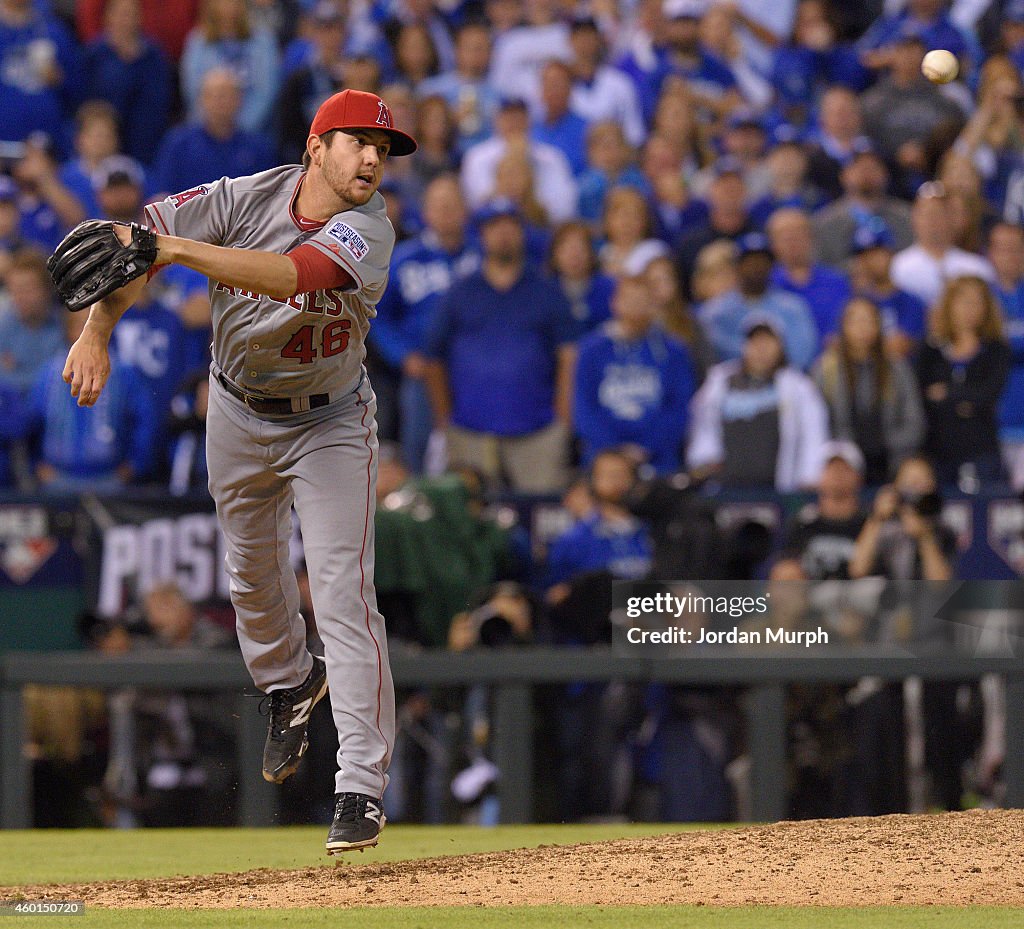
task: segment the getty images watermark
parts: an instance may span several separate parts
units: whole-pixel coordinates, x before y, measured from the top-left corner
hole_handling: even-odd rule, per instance
[[[619,653],[663,658],[698,654],[707,649],[732,651],[749,655],[784,650],[792,654],[844,657],[853,649],[870,651],[875,656],[910,656],[946,652],[960,654],[998,654],[1010,657],[1024,656],[1024,585],[1017,581],[935,582],[892,582],[877,577],[858,580],[803,581],[651,581],[614,583],[611,616],[613,646]]]
[[[626,642],[631,645],[649,644],[744,645],[776,644],[809,647],[829,643],[829,632],[819,625],[815,630],[793,629],[766,624],[762,627],[750,621],[751,617],[762,616],[767,620],[771,612],[770,607],[771,591],[758,596],[715,596],[691,593],[680,596],[662,591],[651,596],[627,596],[625,612],[628,619],[649,620],[653,617],[661,617],[678,622],[684,618],[701,617],[702,622],[688,625],[668,625],[662,629],[633,625],[625,630]],[[733,624],[719,629],[706,621],[723,619],[744,619],[747,625]]]

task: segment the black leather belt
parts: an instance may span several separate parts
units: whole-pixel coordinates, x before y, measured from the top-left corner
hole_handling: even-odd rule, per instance
[[[222,373],[218,375],[218,380],[227,392],[243,403],[254,412],[271,415],[285,415],[314,409],[327,405],[330,401],[330,394],[318,394],[303,398],[272,398],[260,397],[244,392],[231,382]]]

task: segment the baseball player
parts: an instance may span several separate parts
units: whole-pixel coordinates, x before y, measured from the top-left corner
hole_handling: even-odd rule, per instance
[[[374,512],[377,469],[376,401],[363,366],[365,336],[386,283],[395,235],[378,190],[387,157],[415,152],[416,141],[394,127],[389,107],[374,94],[345,89],[322,104],[312,123],[302,164],[204,184],[146,207],[147,222],[156,235],[139,226],[112,226],[122,253],[100,270],[107,275],[177,262],[209,276],[214,335],[208,425],[209,484],[227,544],[226,561],[241,650],[255,684],[268,694],[270,723],[263,764],[264,778],[278,784],[294,773],[308,744],[306,732],[311,709],[329,691],[339,742],[335,813],[326,844],[328,854],[375,845],[385,821],[381,804],[395,732],[395,708],[383,619],[377,609],[374,585]],[[51,260],[51,273],[62,295],[78,288],[69,308],[92,304],[83,336],[71,347],[63,375],[80,405],[93,406],[109,374],[108,343],[115,323],[140,294],[147,278],[141,275],[97,302],[87,296],[96,285],[81,282],[93,242],[81,243],[72,231]],[[307,652],[296,581],[288,559],[291,506],[299,515],[324,660]]]

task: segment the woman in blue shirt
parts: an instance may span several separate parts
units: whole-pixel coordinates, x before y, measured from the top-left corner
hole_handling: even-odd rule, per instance
[[[570,221],[559,226],[554,232],[549,252],[549,267],[569,303],[573,319],[579,325],[579,335],[584,335],[608,320],[611,315],[610,305],[614,284],[613,279],[599,271],[596,249],[590,230],[584,222]]]

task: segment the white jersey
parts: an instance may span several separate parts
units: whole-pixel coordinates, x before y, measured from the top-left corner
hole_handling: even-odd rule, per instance
[[[293,164],[241,178],[219,180],[174,195],[146,207],[147,223],[158,232],[222,246],[285,254],[307,242],[346,270],[355,282],[351,289],[298,294],[282,302],[210,279],[214,363],[237,386],[250,393],[270,397],[298,397],[324,393],[340,396],[353,389],[361,377],[369,322],[386,287],[395,234],[386,212],[384,199],[378,192],[363,206],[337,214],[321,226],[312,228],[294,213],[294,202],[305,170]]]

